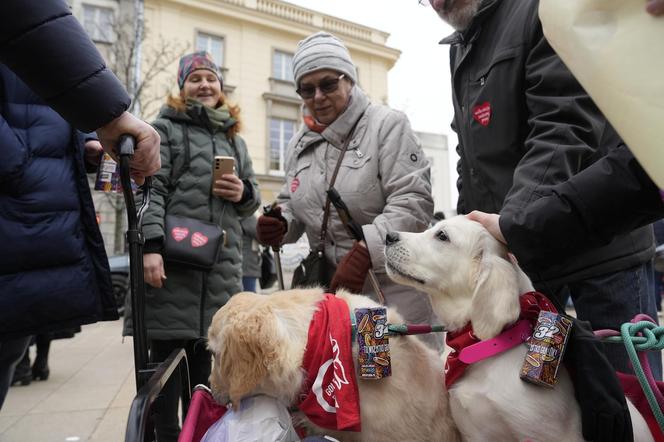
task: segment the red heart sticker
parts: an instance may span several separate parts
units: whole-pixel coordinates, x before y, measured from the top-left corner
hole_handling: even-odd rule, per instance
[[[191,241],[191,245],[195,248],[201,247],[208,243],[208,237],[203,234],[200,232],[195,232],[192,236]]]
[[[290,189],[291,193],[294,193],[298,188],[300,184],[300,182],[298,178],[296,176],[292,181],[290,185]]]
[[[179,242],[185,239],[189,234],[189,229],[185,227],[174,227],[171,231],[171,236],[178,242]]]
[[[484,103],[477,105],[473,108],[473,118],[477,121],[483,126],[488,126],[490,121],[491,115],[491,106],[489,102],[484,102]]]

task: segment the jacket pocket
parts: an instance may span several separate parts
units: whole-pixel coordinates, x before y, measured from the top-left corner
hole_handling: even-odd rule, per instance
[[[340,168],[339,175],[336,182],[335,187],[346,190],[346,193],[355,193],[364,194],[370,191],[377,184],[377,176],[371,172],[371,167],[372,163],[370,154],[365,154],[358,150],[349,150],[345,155]]]
[[[482,86],[493,69],[502,63],[515,58],[518,54],[518,47],[513,47],[511,48],[507,48],[499,52],[493,57],[489,63],[482,67],[477,70],[476,74],[472,77],[475,82],[479,82]]]

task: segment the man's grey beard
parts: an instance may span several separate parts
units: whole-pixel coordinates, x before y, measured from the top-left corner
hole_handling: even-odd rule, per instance
[[[446,22],[452,26],[455,30],[460,31],[467,29],[478,11],[482,0],[469,0],[469,3],[460,8],[453,8],[453,10],[449,12],[438,12],[439,16]],[[464,0],[456,0],[460,2]]]

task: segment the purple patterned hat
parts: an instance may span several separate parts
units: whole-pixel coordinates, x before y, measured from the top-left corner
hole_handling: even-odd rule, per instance
[[[209,70],[215,74],[219,80],[223,89],[223,77],[218,67],[213,60],[211,55],[205,51],[200,51],[185,55],[179,60],[178,75],[178,86],[182,90],[186,79],[193,71],[201,69]]]

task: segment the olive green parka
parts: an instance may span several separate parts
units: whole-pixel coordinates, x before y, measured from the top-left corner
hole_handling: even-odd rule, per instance
[[[252,215],[260,205],[260,196],[251,161],[244,140],[237,134],[230,143],[226,132],[236,122],[231,118],[221,125],[210,122],[203,104],[190,104],[184,113],[167,106],[163,107],[153,125],[161,137],[161,170],[154,176],[152,200],[143,220],[143,231],[146,241],[145,253],[160,252],[164,237],[164,220],[166,214],[190,217],[219,223],[226,233],[226,242],[218,256],[216,264],[210,271],[192,270],[164,261],[166,278],[162,288],[153,288],[146,284],[146,307],[145,318],[149,339],[194,339],[206,336],[212,316],[234,294],[242,291],[242,239],[241,218]],[[236,173],[246,187],[242,201],[234,203],[211,194],[214,155],[231,156],[236,159]],[[185,131],[188,135],[190,150],[189,168],[185,167]]]

